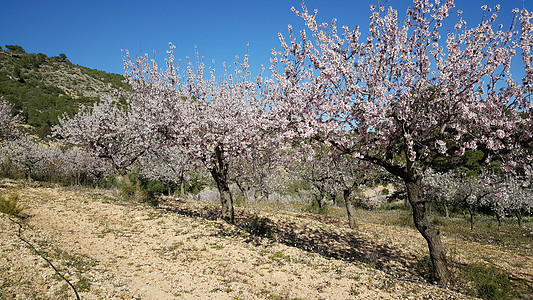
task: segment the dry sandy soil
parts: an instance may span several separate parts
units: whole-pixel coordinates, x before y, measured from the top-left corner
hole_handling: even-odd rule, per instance
[[[413,269],[416,258],[423,255],[426,247],[420,235],[412,228],[361,221],[357,230],[348,229],[345,220],[287,210],[282,213],[264,205],[241,207],[236,210],[236,226],[217,220],[217,207],[209,203],[166,199],[156,208],[121,200],[116,191],[78,188],[45,187],[4,180],[0,184],[0,194],[18,191],[23,209],[22,228],[19,235],[19,225],[6,215],[0,213],[0,299],[76,299],[73,289],[54,272],[53,268],[26,243],[20,237],[32,244],[39,253],[45,257],[76,287],[81,299],[463,299],[469,297],[450,289],[444,289],[417,279]],[[500,257],[501,264],[533,282],[533,257],[530,248],[508,253],[502,248],[455,240],[453,253],[455,261],[474,260],[478,255]],[[265,237],[249,233],[271,227],[273,232],[261,232]],[[445,244],[453,243],[445,238]]]

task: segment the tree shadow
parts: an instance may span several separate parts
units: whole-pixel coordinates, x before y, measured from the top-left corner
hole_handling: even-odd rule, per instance
[[[170,212],[189,217],[196,218],[200,218],[210,220],[217,220],[220,215],[220,210],[216,208],[205,205],[201,207],[191,207],[187,205],[185,201],[178,199],[174,199],[170,200],[164,199],[159,202],[159,204],[157,208],[162,209],[165,211]]]
[[[252,243],[257,243],[266,239],[272,242],[277,242],[328,258],[332,258],[348,262],[358,262],[383,271],[401,276],[409,275],[418,277],[415,271],[416,262],[410,254],[392,247],[383,241],[377,241],[370,238],[358,236],[357,231],[344,228],[341,223],[333,218],[308,214],[303,217],[293,217],[289,216],[285,219],[274,219],[240,210],[235,218],[235,226],[249,233],[249,237],[245,241]],[[164,210],[186,216],[202,218],[209,220],[215,220],[220,217],[220,209],[214,208],[206,204],[202,206],[192,206],[184,202],[170,201],[163,201],[160,206]],[[310,219],[318,221],[315,225],[308,225]],[[220,233],[224,235],[232,235],[232,233]]]

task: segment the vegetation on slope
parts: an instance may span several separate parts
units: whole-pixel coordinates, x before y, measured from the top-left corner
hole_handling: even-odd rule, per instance
[[[58,117],[65,113],[73,115],[81,105],[90,105],[99,98],[105,96],[113,96],[118,98],[123,92],[129,90],[129,86],[123,82],[123,76],[72,64],[62,52],[59,56],[50,57],[41,53],[26,53],[22,47],[14,45],[7,45],[0,50],[0,96],[12,104],[17,113],[21,114],[25,122],[32,127],[31,132],[43,137],[50,133],[50,127],[58,123]]]

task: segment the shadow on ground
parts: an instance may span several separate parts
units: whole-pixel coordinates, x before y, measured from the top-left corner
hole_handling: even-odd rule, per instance
[[[342,227],[337,220],[328,217],[305,214],[301,217],[289,216],[285,219],[275,219],[261,216],[243,211],[236,213],[235,222],[236,230],[243,229],[251,235],[247,242],[257,242],[259,238],[267,239],[273,242],[277,242],[326,257],[351,262],[358,262],[366,264],[374,268],[403,277],[408,274],[416,276],[414,269],[415,260],[411,255],[391,247],[385,243],[356,235],[357,231]],[[210,220],[216,220],[220,215],[220,210],[207,204],[198,204],[193,206],[183,201],[175,200],[163,200],[158,207],[166,211],[190,217],[195,217]],[[307,225],[311,219],[318,221],[318,225]],[[232,233],[221,233],[221,235],[232,235]],[[327,224],[335,224],[336,229]]]

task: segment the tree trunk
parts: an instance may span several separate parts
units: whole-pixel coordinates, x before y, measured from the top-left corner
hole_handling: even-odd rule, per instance
[[[254,192],[254,198],[256,201],[261,200],[262,196],[262,192],[258,189],[256,188]]]
[[[355,210],[351,201],[351,200],[350,196],[351,192],[348,188],[343,190],[343,195],[349,224],[349,227],[353,229],[356,227],[355,216]]]
[[[446,218],[449,218],[449,210],[448,205],[445,200],[443,203],[445,210],[445,214]]]
[[[322,209],[322,201],[323,197],[321,193],[320,196],[316,198],[319,210],[320,209]]]
[[[516,211],[515,214],[516,217],[518,222],[518,226],[521,227],[522,213],[520,211]]]
[[[224,153],[222,148],[219,144],[215,148],[215,160],[214,167],[210,169],[210,172],[217,185],[218,190],[220,194],[220,198],[222,209],[222,218],[226,221],[230,223],[234,224],[234,214],[233,201],[231,193],[229,187],[227,177],[228,170],[228,166],[224,159]]]
[[[332,199],[333,205],[337,206],[336,195],[335,193],[331,193],[330,196]]]
[[[421,192],[420,180],[414,180],[404,179],[407,190],[409,203],[412,205],[413,217],[415,226],[425,239],[428,245],[433,268],[437,282],[441,285],[446,285],[450,283],[451,278],[447,262],[445,249],[441,241],[440,230],[430,223],[427,217],[426,204],[422,197]]]
[[[470,216],[469,220],[470,224],[470,230],[473,231],[474,223],[474,212],[472,208],[469,207],[467,208]]]
[[[501,224],[501,216],[497,213],[495,214],[498,224],[498,231],[500,230]]]
[[[244,185],[237,180],[235,180],[236,183],[243,196],[243,202],[246,203],[248,202],[248,199],[246,189],[245,190]]]

